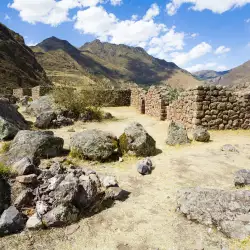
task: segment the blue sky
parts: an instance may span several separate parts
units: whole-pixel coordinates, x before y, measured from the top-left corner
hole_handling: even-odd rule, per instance
[[[72,44],[78,47],[97,38],[101,40],[118,44],[121,43],[129,45],[142,47],[154,56],[169,61],[174,61],[177,65],[190,71],[205,69],[224,70],[235,67],[250,59],[250,0],[132,0],[1,0],[0,7],[0,21],[10,28],[24,36],[26,43],[30,45],[38,43],[44,39],[53,36],[67,40]]]

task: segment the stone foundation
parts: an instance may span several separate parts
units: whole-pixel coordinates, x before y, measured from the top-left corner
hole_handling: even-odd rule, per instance
[[[32,89],[30,88],[19,88],[17,89],[13,89],[13,96],[17,97],[15,98],[20,98],[24,96],[31,96],[32,94]]]
[[[32,88],[32,96],[33,100],[38,99],[42,96],[43,96],[49,93],[52,89],[51,87],[39,86]]]

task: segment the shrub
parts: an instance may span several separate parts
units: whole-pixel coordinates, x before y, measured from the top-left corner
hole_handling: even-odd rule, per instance
[[[9,151],[11,142],[4,142],[0,151],[0,153],[5,153]]]
[[[180,94],[180,93],[184,90],[180,89],[169,87],[168,92],[169,90],[169,99],[170,103],[174,101],[175,100],[177,100]]]
[[[79,152],[80,151],[74,148],[72,148],[69,155],[71,158],[80,159],[78,160],[83,160],[83,157],[82,154]]]
[[[7,167],[7,166],[0,162],[0,176],[2,176],[6,177],[11,175],[12,173],[12,172],[11,168]]]

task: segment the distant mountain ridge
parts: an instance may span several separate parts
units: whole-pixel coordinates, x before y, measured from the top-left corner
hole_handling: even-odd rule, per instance
[[[51,84],[43,68],[37,61],[33,52],[29,47],[25,45],[23,37],[15,32],[9,29],[4,25],[0,22],[0,80],[1,78],[0,85],[1,88],[20,88],[33,87],[39,85],[47,85]]]
[[[85,44],[78,49],[65,40],[61,40],[55,37],[51,37],[43,41],[37,45],[31,48],[35,53],[37,59],[44,68],[50,78],[54,82],[60,82],[65,85],[74,83],[80,86],[88,86],[101,84],[111,87],[116,87],[127,86],[128,83],[134,82],[142,86],[149,86],[153,84],[167,84],[176,87],[186,88],[194,86],[201,83],[188,72],[178,67],[176,64],[155,58],[149,55],[144,49],[136,47],[131,47],[124,45],[118,45],[107,43],[103,43],[98,40]]]
[[[203,80],[207,80],[212,79],[223,76],[224,75],[230,72],[228,71],[230,70],[225,71],[221,71],[207,70],[203,70],[195,72],[192,74],[194,75],[200,79]]]

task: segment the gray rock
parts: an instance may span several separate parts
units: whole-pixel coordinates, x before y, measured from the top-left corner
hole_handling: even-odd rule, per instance
[[[9,184],[5,179],[0,176],[0,215],[1,215],[3,211],[9,207],[11,202],[11,189]]]
[[[206,131],[208,130],[202,127],[197,127],[199,128],[195,128],[193,132],[193,140],[200,142],[209,142],[210,138],[210,135],[208,131]]]
[[[11,143],[9,151],[6,155],[8,164],[11,165],[18,161],[19,161],[25,157],[29,157],[30,159],[34,159],[45,158],[59,156],[62,151],[64,142],[62,138],[56,137],[54,136],[53,132],[49,131],[34,131],[24,130],[18,132],[14,139]]]
[[[235,173],[234,182],[235,186],[241,186],[250,185],[250,170],[249,170],[244,169],[240,170]]]
[[[56,116],[55,112],[51,111],[47,111],[47,112],[40,113],[36,118],[35,127],[42,129],[47,129],[52,127],[53,126],[52,122],[56,117]]]
[[[30,96],[24,96],[20,98],[18,102],[23,106],[27,106],[29,103],[30,101],[31,103],[32,99]]]
[[[78,154],[82,156],[84,158],[91,160],[104,161],[109,160],[115,158],[117,158],[118,150],[118,142],[116,137],[109,133],[94,129],[92,130],[86,130],[82,132],[74,134],[71,138],[70,147],[71,151],[78,152]]]
[[[52,125],[55,127],[60,127],[73,125],[74,123],[72,119],[61,115],[58,115],[57,118],[52,121]]]
[[[167,135],[166,143],[171,146],[178,145],[180,145],[190,143],[190,141],[188,138],[187,132],[184,126],[180,124],[176,123],[172,121],[171,122],[169,125]]]
[[[103,117],[105,119],[112,119],[113,117],[113,115],[111,113],[107,112],[106,112]]]
[[[119,187],[109,187],[105,192],[105,200],[122,200],[127,197],[127,192],[126,192]]]
[[[153,166],[152,162],[150,158],[145,158],[147,159],[144,159],[138,162],[137,165],[137,171],[142,175],[146,175],[151,173]]]
[[[155,154],[156,152],[156,144],[155,140],[151,137],[143,127],[141,124],[135,122],[126,127],[124,133],[120,136],[119,141],[119,143],[122,153],[127,153],[131,155],[140,156],[150,156]]]
[[[16,174],[20,176],[21,175],[27,175],[37,173],[37,169],[38,170],[35,166],[32,161],[29,157],[25,157],[23,158],[12,165],[12,169]]]
[[[114,187],[118,186],[118,182],[115,176],[110,176],[100,175],[100,180],[102,185],[106,188],[110,187]]]
[[[32,174],[28,175],[18,176],[16,177],[16,181],[17,181],[23,184],[33,184],[37,183],[37,175],[35,174]]]
[[[32,189],[25,189],[27,190],[23,190],[19,195],[14,202],[14,206],[19,209],[23,208],[24,207],[31,207],[33,205],[33,201],[34,197]]]
[[[27,123],[24,118],[17,110],[13,105],[9,103],[9,101],[4,99],[0,99],[0,140],[13,139],[20,129],[21,130],[28,129],[28,127]]]
[[[37,216],[40,218],[45,214],[48,212],[49,208],[48,204],[46,202],[42,201],[38,201],[36,204],[36,208]]]
[[[48,95],[47,96],[43,96],[36,100],[35,100],[28,105],[25,112],[36,117],[43,113],[48,112],[52,112],[59,113],[60,111],[60,110],[56,105],[52,96]]]
[[[249,215],[250,207],[250,191],[246,190],[228,191],[211,189],[201,188],[188,188],[179,191],[177,195],[177,206],[180,212],[187,216],[187,218],[209,226],[213,225],[221,229],[221,231],[229,237],[240,239],[243,239],[250,235],[250,213]]]
[[[230,152],[232,152],[239,153],[238,149],[234,146],[230,144],[226,144],[221,147],[221,151]]]
[[[32,230],[37,230],[43,228],[43,224],[41,219],[36,212],[35,214],[34,214],[30,217],[29,218],[27,221],[26,226],[27,229]]]
[[[42,220],[44,225],[47,227],[59,227],[71,224],[72,223],[77,221],[79,217],[79,212],[77,208],[76,208],[72,205],[64,205],[60,204],[44,215]]]
[[[17,210],[14,206],[10,206],[7,210],[5,210],[1,216],[0,221],[0,236],[3,236],[9,234],[17,233],[24,229],[26,221],[27,220],[25,216]]]

